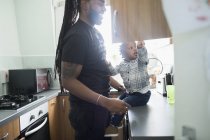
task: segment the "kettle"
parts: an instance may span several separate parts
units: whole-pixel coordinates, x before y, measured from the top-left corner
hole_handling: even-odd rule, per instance
[[[157,92],[161,94],[166,97],[166,75],[158,75],[157,78],[156,88]]]

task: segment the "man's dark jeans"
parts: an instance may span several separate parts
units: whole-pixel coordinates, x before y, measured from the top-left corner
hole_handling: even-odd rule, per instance
[[[109,125],[110,119],[110,114],[108,110],[101,106],[89,103],[82,100],[75,100],[75,98],[74,96],[70,96],[70,102],[71,106],[69,116],[70,121],[72,126],[75,130],[75,140],[105,140],[104,136],[105,132],[105,128]],[[108,96],[108,92],[102,92],[102,96],[103,95],[107,97]]]

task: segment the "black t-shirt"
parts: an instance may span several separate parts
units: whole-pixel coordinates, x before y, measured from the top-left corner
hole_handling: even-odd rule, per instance
[[[80,20],[78,20],[78,21],[70,30],[65,37],[63,42],[62,61],[71,62],[71,63],[80,64],[83,66],[82,70],[78,78],[78,80],[91,89],[97,92],[107,90],[109,89],[109,83],[108,85],[109,80],[108,76],[110,75],[108,68],[105,61],[105,53],[104,42],[102,37],[100,33],[94,28],[90,26],[84,22]]]

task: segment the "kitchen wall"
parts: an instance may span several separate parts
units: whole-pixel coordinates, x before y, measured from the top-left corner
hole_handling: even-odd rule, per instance
[[[15,5],[13,0],[0,0],[0,95],[5,94],[6,94],[7,90],[7,87],[5,79],[5,74],[7,71],[7,69],[17,68],[21,68],[23,67],[20,50],[19,40],[18,36],[16,20],[15,9]]]
[[[0,69],[16,68],[29,67],[53,67],[54,63],[55,52],[56,46],[54,30],[54,18],[52,6],[52,1],[48,0],[0,0],[0,44]]]
[[[55,13],[54,0],[14,0],[15,2],[15,11],[17,19],[17,24],[20,46],[20,50],[22,57],[23,67],[26,68],[44,68],[42,67],[54,68],[55,54],[57,42],[55,33],[56,31],[56,21],[55,23],[56,16],[53,14]],[[52,83],[51,88],[55,88],[58,89],[59,87],[58,79],[54,79],[54,71],[52,71]]]
[[[53,1],[49,0],[0,0],[0,95],[8,93],[7,88],[7,82],[4,76],[8,77],[7,72],[8,69],[26,68],[49,67],[53,68],[54,64],[56,45],[55,38],[54,13]],[[59,88],[58,84],[58,80],[53,80],[53,88]]]
[[[4,69],[18,67],[22,67],[22,62],[20,57],[21,55],[19,45],[19,40],[17,30],[16,17],[15,12],[15,8],[14,1],[12,0],[0,0],[0,69]]]
[[[175,76],[176,90],[175,119],[176,117],[175,124],[176,132],[177,140],[182,136],[183,126],[187,126],[187,127],[195,129],[197,140],[210,140],[210,134],[209,132],[210,128],[210,99],[209,101],[210,95],[209,93],[210,89],[210,81],[207,80],[207,76],[205,64],[205,51],[207,46],[206,41],[208,36],[209,40],[210,27],[202,29],[185,34],[179,35],[174,37],[175,47],[175,71],[176,75]]]
[[[54,24],[54,18],[52,6],[52,1],[50,0],[14,0],[15,2],[15,12],[17,19],[17,23],[18,31],[20,46],[20,51],[22,56],[23,62],[23,67],[27,68],[42,67],[53,67],[54,63],[55,51],[56,47],[55,43]]]
[[[208,48],[210,48],[209,37],[210,39],[210,3],[208,6],[206,1],[198,1],[190,0],[186,1],[178,0],[164,0],[164,8],[166,16],[172,31],[174,43],[175,81],[175,140],[186,140],[188,136],[195,136],[195,140],[210,140],[210,132],[209,134],[210,126],[210,78],[208,81],[207,74],[207,68],[206,64],[210,64],[209,59],[210,52],[207,53]],[[188,131],[184,131],[183,127],[187,127]],[[203,21],[197,17],[202,16]],[[184,138],[183,134],[189,134]]]

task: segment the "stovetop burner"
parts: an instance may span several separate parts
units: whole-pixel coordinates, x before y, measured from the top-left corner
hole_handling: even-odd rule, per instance
[[[15,110],[24,106],[38,99],[39,97],[32,95],[2,95],[4,96],[0,96],[0,110]]]

